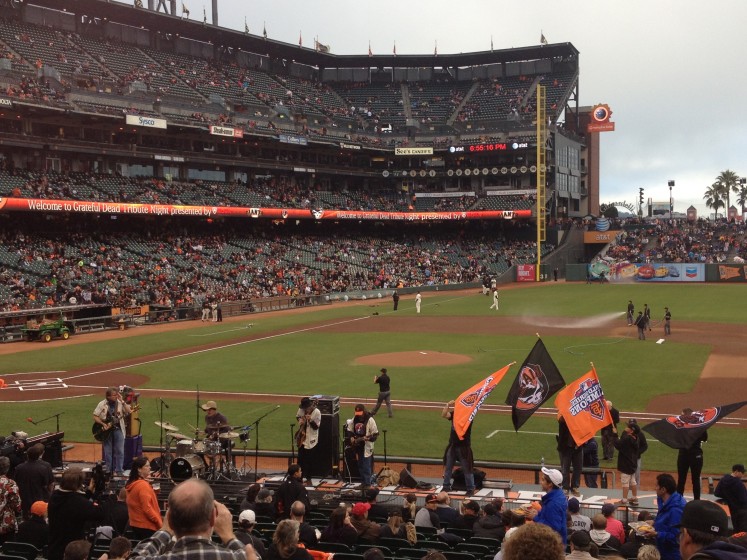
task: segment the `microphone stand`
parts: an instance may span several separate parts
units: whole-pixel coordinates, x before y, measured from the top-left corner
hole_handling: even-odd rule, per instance
[[[161,453],[160,470],[160,476],[163,477],[167,474],[165,462],[166,462],[166,455],[164,451],[164,416],[163,411],[165,402],[159,397],[159,412],[160,430],[159,449]]]
[[[258,418],[251,424],[254,428],[255,432],[255,443],[254,466],[254,481],[256,482],[258,475],[258,465],[259,443],[260,436],[259,425],[262,419],[280,409],[280,405],[277,405],[275,408],[269,411]]]
[[[59,419],[60,415],[64,414],[64,412],[60,412],[60,413],[53,414],[46,418],[37,421],[29,420],[32,424],[37,425],[51,419],[52,418],[56,418],[56,432],[60,432],[60,421]]]
[[[291,463],[295,463],[296,462],[295,457],[294,432],[295,424],[291,423],[290,426],[290,437],[291,459]]]

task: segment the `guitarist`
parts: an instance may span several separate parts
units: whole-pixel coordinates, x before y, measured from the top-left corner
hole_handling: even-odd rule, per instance
[[[125,419],[132,411],[130,405],[125,403],[118,389],[114,387],[109,387],[106,392],[106,398],[97,405],[93,413],[94,422],[102,427],[104,460],[111,473],[119,476],[123,475],[124,448],[125,438]]]
[[[314,459],[313,453],[319,439],[319,429],[321,422],[321,411],[316,407],[316,402],[305,396],[301,401],[296,415],[298,427],[296,434],[296,443],[298,447],[298,463],[309,484],[311,483],[311,476]]]
[[[363,404],[356,404],[353,418],[347,420],[345,426],[345,445],[347,458],[356,462],[362,482],[364,488],[376,484],[372,477],[374,443],[378,436],[378,429],[372,413],[368,412]]]

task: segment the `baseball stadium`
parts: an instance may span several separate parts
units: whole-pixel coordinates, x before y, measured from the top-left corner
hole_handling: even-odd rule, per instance
[[[318,526],[338,502],[359,501],[372,482],[362,478],[347,423],[358,404],[374,422],[372,474],[392,470],[400,476],[381,485],[379,501],[393,507],[413,492],[419,503],[443,488],[483,504],[500,497],[512,511],[539,499],[542,468],[559,468],[558,426],[571,416],[559,390],[583,380],[572,399],[582,403],[590,386],[596,392],[580,413],[598,417],[585,437],[572,432],[578,453],[587,441],[599,442],[597,462],[583,464],[583,484],[563,482],[590,516],[611,502],[625,523],[657,508],[655,482],[658,473],[677,474],[684,429],[709,436],[702,444],[702,472],[687,477],[684,497],[712,497],[721,477],[743,460],[747,398],[742,291],[746,276],[743,225],[686,218],[675,224],[658,216],[623,218],[600,213],[599,134],[614,129],[609,105],[580,106],[580,53],[570,42],[455,54],[336,55],[319,42],[308,48],[177,16],[176,2],[121,4],[98,0],[0,1],[0,305],[0,384],[2,455],[22,459],[27,446],[41,443],[57,478],[70,465],[105,474],[106,493],[122,488],[134,457],[148,456],[163,505],[172,486],[189,477],[206,480],[235,513],[250,482],[277,489],[290,465],[301,460]],[[605,448],[601,428],[609,426],[615,406],[621,435],[632,419],[648,437],[635,505],[623,500],[617,451]],[[444,482],[444,452],[460,413],[468,416],[477,488]],[[113,388],[122,406],[123,473],[105,449],[121,418],[95,416]],[[449,560],[478,560],[497,551],[472,547],[443,549]],[[517,426],[515,383],[536,398],[529,415]],[[308,407],[322,414],[309,449]],[[542,380],[551,368],[561,384],[549,393]],[[391,393],[391,409],[376,402],[383,392]],[[544,349],[543,360],[529,359],[539,341]],[[224,424],[210,424],[216,410]]]

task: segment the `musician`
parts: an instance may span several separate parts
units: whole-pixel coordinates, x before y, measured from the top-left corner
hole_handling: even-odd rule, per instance
[[[231,426],[226,416],[218,412],[217,403],[211,400],[202,405],[201,408],[206,411],[205,420],[205,433],[207,438],[216,441],[220,441],[221,445],[221,450],[225,455],[228,449],[234,443],[229,439],[220,439],[220,434],[225,434],[231,431]],[[210,464],[212,461],[212,457],[206,455],[206,459]]]
[[[313,450],[317,445],[319,438],[319,430],[321,423],[321,412],[317,407],[316,402],[305,396],[301,401],[296,415],[298,426],[298,430],[296,434],[296,443],[298,447],[298,462],[308,483],[311,484],[311,475],[313,464]]]
[[[123,399],[118,389],[114,387],[109,387],[106,392],[106,398],[97,405],[93,413],[94,422],[100,425],[106,434],[106,438],[103,442],[104,461],[113,474],[123,476],[123,470],[125,433],[125,419],[132,411],[131,407]]]
[[[347,420],[345,426],[345,435],[346,457],[349,461],[355,461],[364,487],[376,484],[372,477],[374,443],[378,436],[378,429],[372,414],[368,412],[363,404],[356,404],[353,418]]]

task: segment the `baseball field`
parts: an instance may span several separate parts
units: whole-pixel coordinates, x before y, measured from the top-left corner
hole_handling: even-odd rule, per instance
[[[76,336],[47,344],[29,342],[0,345],[0,375],[8,386],[0,391],[0,435],[23,429],[31,435],[55,429],[56,413],[67,442],[91,442],[91,412],[109,385],[129,385],[140,393],[140,423],[145,445],[159,444],[160,397],[168,406],[162,408],[163,418],[185,435],[205,424],[197,404],[213,399],[238,431],[266,414],[258,432],[249,430],[246,445],[252,450],[259,436],[261,450],[289,450],[295,413],[301,395],[340,395],[342,403],[341,419],[351,417],[354,403],[374,404],[378,389],[372,380],[381,367],[389,368],[395,417],[376,415],[380,430],[386,430],[388,454],[439,458],[448,438],[449,425],[439,417],[442,404],[508,363],[517,362],[482,407],[473,427],[473,447],[476,459],[514,462],[557,462],[555,411],[551,400],[516,433],[504,401],[519,367],[539,334],[568,383],[595,366],[606,396],[620,410],[622,419],[634,417],[643,425],[688,407],[695,409],[747,400],[747,349],[741,285],[595,285],[552,283],[501,287],[499,311],[489,309],[492,300],[475,290],[424,292],[422,312],[416,315],[413,296],[403,296],[397,312],[386,297],[280,312],[237,317],[219,323],[195,321]],[[747,407],[712,428],[705,449],[704,473],[723,474],[736,462],[744,462]],[[635,327],[628,327],[624,312],[629,298],[639,311],[646,302],[652,310],[653,325],[645,341],[638,341]],[[677,452],[653,440],[643,462],[647,470],[675,471]],[[662,319],[665,305],[672,311],[672,335],[664,338]]]

